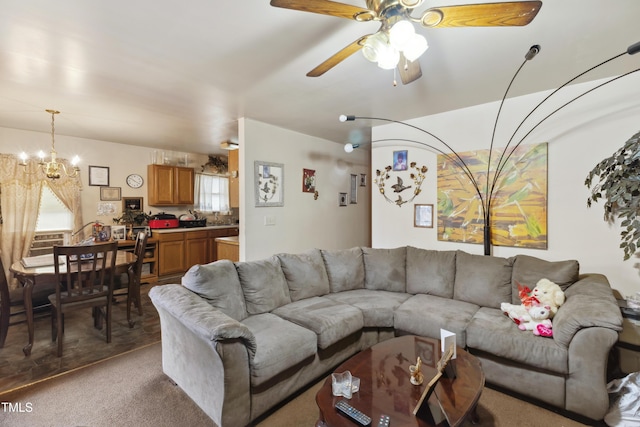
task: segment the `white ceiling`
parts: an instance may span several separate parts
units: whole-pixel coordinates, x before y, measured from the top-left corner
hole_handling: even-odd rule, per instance
[[[353,138],[368,138],[369,129],[337,121],[341,113],[403,120],[500,99],[530,45],[539,44],[542,52],[525,67],[512,89],[512,96],[557,87],[574,75],[622,51],[640,39],[640,0],[544,0],[539,15],[526,27],[418,29],[429,41],[430,48],[420,59],[424,77],[407,86],[392,87],[393,72],[381,70],[358,52],[319,78],[308,78],[304,74],[356,39],[377,30],[378,24],[271,7],[268,0],[103,0],[0,0],[0,127],[50,132],[50,116],[43,111],[49,107],[62,111],[56,119],[56,134],[207,154],[219,152],[219,142],[237,136],[237,119],[245,117],[342,143]],[[617,74],[640,67],[640,55],[627,57],[601,69],[593,78]],[[428,7],[480,2],[476,0],[433,0]],[[348,0],[343,2],[364,7],[365,0]]]

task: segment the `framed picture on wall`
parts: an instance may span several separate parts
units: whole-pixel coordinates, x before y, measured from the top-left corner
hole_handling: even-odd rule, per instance
[[[91,166],[91,164],[88,168],[89,178],[89,186],[109,186],[109,167],[97,166]]]
[[[350,184],[350,203],[352,204],[356,204],[357,202],[357,196],[358,180],[358,176],[355,174],[351,174],[350,179],[351,179]]]
[[[433,204],[414,204],[414,227],[433,228]]]
[[[254,169],[255,207],[280,207],[284,206],[284,165],[279,163],[275,163],[260,161],[254,161]]]
[[[393,151],[393,171],[406,171],[408,163],[407,162],[408,150],[401,150],[399,151]]]
[[[123,197],[122,200],[123,205],[122,208],[124,212],[126,209],[138,211],[142,211],[144,207],[143,204],[143,198],[141,197]]]
[[[100,200],[105,201],[117,201],[121,200],[121,187],[110,187],[100,186]]]
[[[338,199],[339,201],[339,206],[347,206],[347,193],[345,192],[340,192],[339,195]]]
[[[314,193],[316,185],[316,171],[309,169],[303,169],[303,174],[302,191],[305,192]]]

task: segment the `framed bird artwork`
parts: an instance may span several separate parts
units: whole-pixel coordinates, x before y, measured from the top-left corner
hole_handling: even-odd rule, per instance
[[[284,164],[259,161],[254,161],[255,207],[262,207],[284,206]]]

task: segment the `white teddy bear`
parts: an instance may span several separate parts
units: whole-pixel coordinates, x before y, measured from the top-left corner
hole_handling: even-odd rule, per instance
[[[519,291],[522,304],[519,305],[503,302],[500,307],[502,311],[518,325],[522,323],[532,321],[528,311],[531,307],[538,306],[549,306],[550,310],[549,318],[553,318],[558,309],[565,301],[565,296],[560,286],[545,278],[539,280],[533,290],[519,284]]]
[[[565,301],[565,295],[559,285],[547,279],[540,279],[532,291],[531,296],[537,299],[542,306],[549,306],[550,310],[549,318],[553,318],[559,308]]]
[[[551,313],[551,308],[548,306],[534,306],[529,309],[529,321],[520,323],[517,327],[521,330],[531,330],[534,335],[549,337],[552,337],[552,322],[549,318]]]

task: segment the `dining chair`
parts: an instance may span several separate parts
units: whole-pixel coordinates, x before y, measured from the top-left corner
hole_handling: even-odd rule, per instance
[[[117,248],[117,241],[83,246],[54,246],[54,256],[56,260],[62,255],[64,262],[55,264],[56,287],[56,293],[49,296],[52,307],[52,341],[57,341],[57,356],[61,358],[63,350],[64,318],[65,313],[75,310],[89,308],[93,308],[94,325],[98,330],[103,328],[103,317],[106,322],[106,342],[111,343],[111,320],[113,285],[113,275],[115,271]]]
[[[141,294],[140,290],[142,269],[143,262],[145,254],[148,237],[146,231],[139,231],[136,236],[136,243],[134,247],[134,253],[137,258],[135,263],[130,266],[127,272],[127,281],[125,285],[118,289],[114,289],[114,296],[119,296],[126,295],[127,311],[127,320],[131,329],[135,323],[131,319],[131,307],[133,303],[138,310],[138,314],[143,315],[141,300]]]
[[[15,325],[24,322],[26,318],[26,312],[24,307],[23,288],[9,289],[9,285],[1,259],[0,260],[0,348],[3,348],[7,338],[9,326]],[[40,284],[33,288],[32,295],[33,313],[49,315],[50,305],[48,296],[56,287],[52,284]]]

